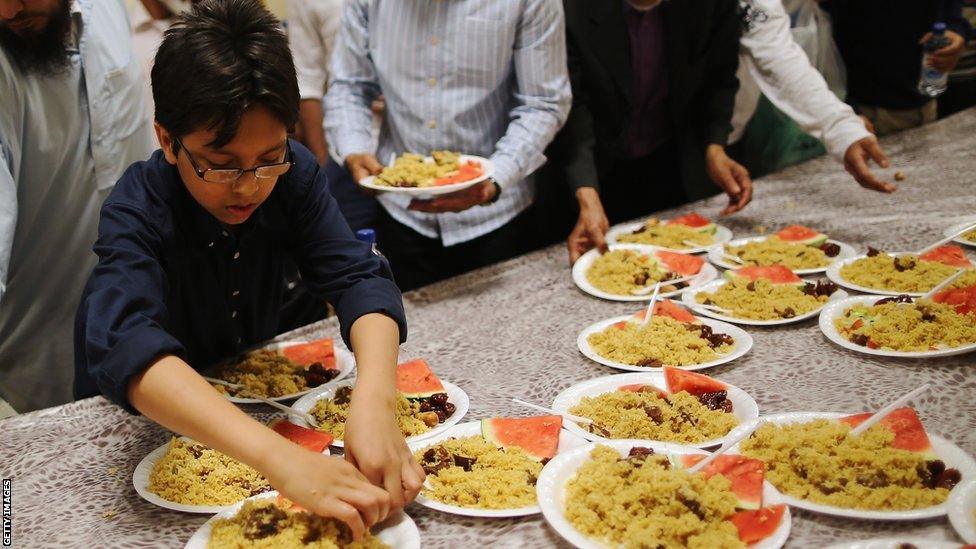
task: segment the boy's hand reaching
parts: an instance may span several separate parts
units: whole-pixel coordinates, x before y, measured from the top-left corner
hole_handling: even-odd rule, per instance
[[[392,399],[388,402],[369,394],[367,387],[357,387],[353,394],[345,430],[345,459],[359,469],[370,482],[385,489],[391,504],[391,511],[401,508],[414,499],[422,487],[425,477],[423,470],[415,460],[406,443],[395,418],[395,404]]]
[[[385,519],[391,511],[391,499],[385,490],[375,486],[351,464],[339,458],[318,454],[294,444],[289,443],[274,452],[273,462],[266,473],[270,482],[282,495],[315,514],[335,518],[350,526],[354,539],[360,540],[368,528]]]

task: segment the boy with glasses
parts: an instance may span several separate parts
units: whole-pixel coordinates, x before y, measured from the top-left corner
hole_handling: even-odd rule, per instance
[[[152,70],[156,133],[161,147],[148,161],[132,165],[103,206],[95,252],[100,259],[87,284],[76,319],[76,397],[103,394],[114,402],[254,467],[286,496],[314,512],[343,520],[356,536],[417,495],[424,475],[410,454],[395,420],[395,362],[406,328],[400,294],[385,263],[367,245],[357,242],[340,214],[314,155],[286,136],[298,118],[298,88],[288,44],[275,19],[255,0],[208,0],[198,4],[167,31]],[[285,260],[296,262],[312,294],[335,305],[343,338],[356,357],[358,378],[346,424],[345,459],[323,456],[289,442],[242,412],[219,394],[196,372],[277,334]]]

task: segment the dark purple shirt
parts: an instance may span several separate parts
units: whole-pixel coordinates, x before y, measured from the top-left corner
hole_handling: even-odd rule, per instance
[[[646,156],[670,137],[670,124],[667,113],[668,78],[665,52],[664,19],[660,5],[648,11],[639,11],[624,0],[623,7],[630,43],[632,78],[631,101],[631,121],[626,133],[623,145],[623,156],[633,158]]]

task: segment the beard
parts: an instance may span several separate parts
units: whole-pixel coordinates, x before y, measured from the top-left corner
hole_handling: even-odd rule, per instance
[[[29,28],[22,33],[15,32],[6,24],[0,22],[0,47],[8,53],[22,72],[51,76],[63,73],[69,65],[70,59],[67,48],[67,40],[71,27],[70,0],[62,0],[57,8],[51,13],[21,13],[13,21],[25,19],[35,16],[48,16],[48,21],[44,28],[36,31]]]

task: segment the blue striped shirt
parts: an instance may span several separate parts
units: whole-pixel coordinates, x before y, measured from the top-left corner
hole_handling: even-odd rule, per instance
[[[325,100],[325,121],[330,144],[343,160],[348,154],[372,152],[370,102],[382,93],[386,99],[386,111],[380,134],[377,156],[383,164],[394,154],[448,149],[491,158],[495,166],[494,178],[504,190],[495,204],[458,213],[430,214],[408,211],[409,197],[383,194],[379,200],[393,218],[430,238],[440,238],[445,247],[467,241],[500,228],[533,202],[535,187],[529,175],[545,162],[543,151],[565,120],[572,100],[567,73],[563,12],[560,0],[349,0],[346,4],[332,60],[332,78]]]

